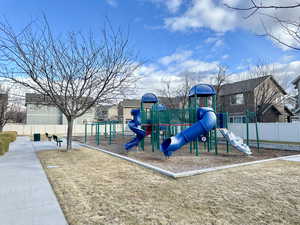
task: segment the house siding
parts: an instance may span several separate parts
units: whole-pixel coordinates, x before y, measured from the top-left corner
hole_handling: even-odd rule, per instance
[[[259,91],[258,91],[261,86],[262,85],[269,85],[264,87],[269,87],[271,87],[269,88],[274,90],[275,89],[279,92],[277,93],[281,93],[281,91],[276,84],[269,79],[268,79],[264,81],[265,84],[261,84],[254,89],[254,92],[256,96],[257,94]],[[284,104],[281,102],[282,103],[276,104],[277,109],[279,109],[279,111],[284,114],[285,114],[284,109]],[[279,95],[282,97],[285,95],[281,94]]]
[[[50,105],[40,105],[28,103],[26,105],[26,123],[29,124],[67,124],[67,121],[65,117],[62,113],[57,107]],[[82,124],[86,121],[93,121],[95,116],[94,117],[95,113],[94,108],[92,108],[86,113],[82,116],[75,119],[74,124]]]
[[[218,98],[219,100],[218,101],[219,111],[226,112],[227,112],[231,115],[244,115],[246,110],[253,111],[255,110],[254,103],[254,96],[253,92],[248,92],[246,93],[242,93],[244,97],[244,104],[239,104],[235,105],[231,104],[231,97],[234,95],[229,95],[219,96]]]
[[[29,124],[62,124],[62,116],[58,109],[56,107],[52,106],[39,105],[27,103],[26,108],[26,123]]]

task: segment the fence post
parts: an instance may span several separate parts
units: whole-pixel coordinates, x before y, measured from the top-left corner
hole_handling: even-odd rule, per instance
[[[87,123],[85,123],[85,145],[87,142]]]
[[[249,117],[248,119],[249,115],[248,110],[246,110],[246,132],[247,144],[249,147]]]

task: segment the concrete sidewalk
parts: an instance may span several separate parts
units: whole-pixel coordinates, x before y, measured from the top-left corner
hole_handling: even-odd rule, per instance
[[[294,156],[290,156],[283,159],[284,160],[289,161],[300,162],[300,155],[296,155]]]
[[[31,142],[28,137],[18,137],[17,140],[10,145],[10,151],[0,158],[0,224],[7,225],[68,225],[59,204],[43,169],[35,153],[35,151],[46,149],[55,149],[56,147],[54,142]]]

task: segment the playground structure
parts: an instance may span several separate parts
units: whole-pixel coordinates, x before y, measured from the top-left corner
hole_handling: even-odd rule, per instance
[[[220,143],[226,144],[226,151],[231,152],[231,146],[242,152],[250,156],[251,152],[248,146],[249,144],[249,128],[248,123],[253,122],[257,123],[255,113],[250,112],[246,112],[247,133],[246,144],[243,143],[243,139],[238,137],[228,130],[228,113],[220,112],[216,113],[216,92],[212,86],[205,84],[200,84],[193,87],[189,93],[189,97],[188,106],[176,109],[167,109],[164,105],[160,104],[158,99],[154,94],[150,93],[144,94],[141,99],[141,104],[140,109],[133,109],[131,113],[133,118],[128,124],[129,129],[137,135],[123,147],[128,151],[134,147],[139,146],[143,152],[145,148],[145,141],[150,141],[152,151],[162,151],[166,157],[171,156],[173,152],[188,144],[189,152],[199,156],[202,149],[207,152],[212,152],[218,155],[218,145],[220,134],[226,139]],[[99,145],[102,140],[107,139],[108,144],[111,144],[115,137],[120,134],[120,130],[115,127],[121,125],[122,135],[124,137],[124,124],[117,121],[104,121],[100,122],[87,123],[85,130],[85,144],[87,140],[90,125],[91,129],[90,136],[94,136],[96,144]],[[259,143],[257,127],[256,124],[257,144],[257,149],[259,149]],[[150,136],[150,138],[145,137]]]
[[[133,140],[124,145],[127,151],[140,143],[142,150],[144,150],[144,138],[151,133],[151,139],[152,151],[159,150],[163,152],[165,156],[170,157],[174,151],[179,149],[184,145],[189,143],[190,153],[194,152],[197,157],[199,154],[200,142],[204,142],[204,147],[209,152],[213,151],[218,155],[218,144],[217,131],[219,127],[221,134],[225,137],[227,146],[227,151],[229,151],[229,144],[245,154],[250,155],[251,151],[247,145],[243,143],[243,140],[235,135],[227,129],[228,125],[228,118],[227,114],[221,113],[216,114],[216,94],[215,90],[212,86],[205,84],[200,84],[195,86],[190,90],[189,95],[188,108],[176,109],[168,109],[159,103],[158,98],[150,92],[142,96],[140,109],[133,110],[132,115],[135,117],[129,123],[130,129],[137,134]],[[152,104],[152,107],[145,108],[144,103]],[[160,146],[160,139],[164,140]],[[204,108],[199,104],[204,104]],[[209,106],[209,97],[211,101]]]

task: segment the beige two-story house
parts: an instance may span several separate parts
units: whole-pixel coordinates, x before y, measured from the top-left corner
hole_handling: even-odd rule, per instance
[[[25,97],[26,115],[26,123],[29,124],[51,124],[56,125],[67,124],[67,122],[66,118],[60,110],[52,103],[51,103],[50,99],[41,95],[33,93],[26,93]],[[92,108],[89,110],[83,115],[79,117],[74,120],[74,124],[83,124],[87,122],[94,121],[95,117],[95,110],[96,109]]]
[[[117,120],[119,119],[118,112],[118,106],[116,105],[101,105],[96,108],[96,112],[97,116],[96,119],[99,121],[108,121]]]

